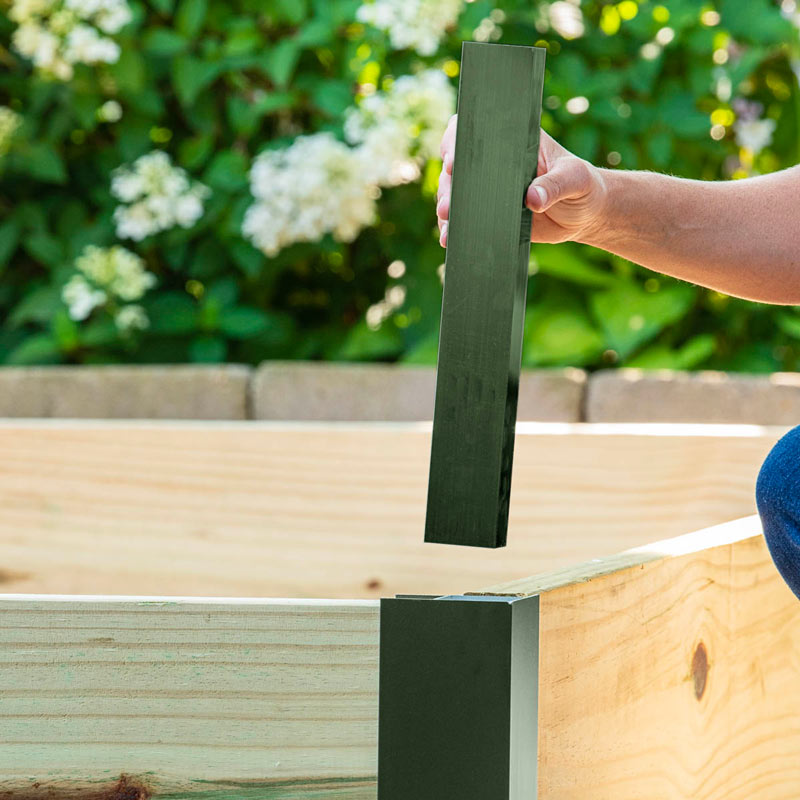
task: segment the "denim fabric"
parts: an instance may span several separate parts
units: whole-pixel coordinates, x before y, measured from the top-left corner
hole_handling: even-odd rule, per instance
[[[795,594],[800,598],[800,425],[791,430],[779,440],[769,454],[760,470],[756,486],[756,501],[769,551],[780,573]]]

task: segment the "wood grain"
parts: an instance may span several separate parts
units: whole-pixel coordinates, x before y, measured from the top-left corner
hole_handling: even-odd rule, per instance
[[[506,544],[532,214],[524,205],[525,190],[536,175],[545,55],[543,48],[465,42],[462,47],[457,127],[439,346],[425,537],[430,542],[497,548]]]
[[[540,592],[540,654],[539,797],[563,800],[687,800],[797,800],[800,778],[800,604],[780,578],[766,550],[757,517],[570,570],[497,589],[517,593]]]
[[[4,800],[167,800],[307,800],[333,796],[340,800],[375,800],[378,609],[373,601],[360,602],[7,596],[0,598],[0,797]],[[800,782],[800,605],[773,568],[754,518],[652,546],[528,585],[540,593],[539,796],[571,800],[795,800]]]
[[[119,800],[145,800],[147,794],[231,798],[373,798],[377,727],[378,605],[373,601],[333,602],[123,598],[0,596],[0,795],[29,800],[91,789],[112,800],[116,786]],[[118,782],[126,774],[129,791],[120,793]]]
[[[230,423],[28,422],[0,423],[0,586],[4,591],[109,594],[346,597],[374,597],[403,593],[457,593],[572,564],[754,512],[753,488],[759,464],[784,429],[743,426],[688,426],[525,424],[518,426],[510,546],[497,552],[422,543],[430,426],[411,424],[386,425]]]

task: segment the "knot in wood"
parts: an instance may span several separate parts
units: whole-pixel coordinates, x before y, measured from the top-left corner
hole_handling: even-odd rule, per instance
[[[695,697],[698,701],[702,699],[706,687],[709,664],[707,650],[702,640],[697,646],[692,657],[691,671],[693,680]]]

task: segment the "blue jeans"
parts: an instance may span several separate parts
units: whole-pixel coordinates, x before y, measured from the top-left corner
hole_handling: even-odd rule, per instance
[[[756,501],[769,551],[780,573],[795,594],[800,598],[800,425],[791,430],[778,441],[767,457],[759,473],[756,486]]]

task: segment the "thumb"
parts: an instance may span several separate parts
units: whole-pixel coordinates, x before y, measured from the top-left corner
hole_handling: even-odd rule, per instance
[[[579,159],[575,158],[565,158],[558,160],[548,172],[532,182],[527,191],[525,205],[535,212],[542,212],[547,210],[552,206],[562,200],[580,196],[586,192],[586,174]]]

